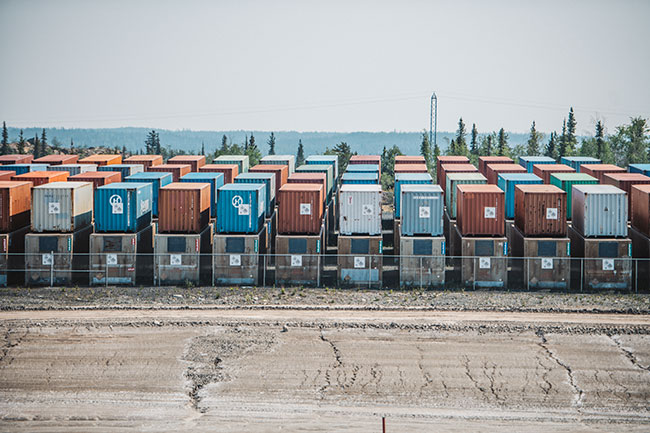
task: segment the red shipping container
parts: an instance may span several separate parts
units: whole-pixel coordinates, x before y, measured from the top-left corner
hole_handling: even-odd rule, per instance
[[[441,188],[445,191],[446,187],[446,174],[451,172],[458,173],[469,173],[478,172],[477,168],[473,165],[468,163],[454,163],[450,164],[440,164],[440,170],[438,173],[438,181]]]
[[[289,184],[294,183],[298,183],[319,184],[323,186],[323,191],[325,191],[327,179],[327,175],[324,173],[298,172],[295,172],[289,176],[288,181]],[[323,197],[323,201],[325,201],[328,195],[324,194]]]
[[[426,164],[425,158],[424,157],[420,155],[416,156],[404,155],[398,155],[396,156],[395,157],[395,164]]]
[[[78,163],[85,164],[95,164],[98,166],[102,166],[116,164],[122,164],[122,154],[111,155],[99,154],[95,154],[97,155],[92,155],[82,159],[78,161]]]
[[[27,164],[32,163],[33,159],[33,155],[29,154],[11,154],[5,155],[0,156],[0,165],[21,164]]]
[[[483,176],[484,175],[487,179],[487,183],[496,185],[498,182],[498,175],[501,173],[527,173],[527,169],[520,165],[512,163],[489,163],[485,165]]]
[[[323,219],[324,186],[317,184],[292,183],[286,184],[280,189],[280,203],[278,207],[278,233],[283,234],[319,234],[323,223]]]
[[[580,172],[584,173],[596,178],[601,183],[603,183],[603,176],[607,173],[624,173],[627,171],[625,169],[612,164],[582,164],[580,167]]]
[[[210,184],[206,183],[188,183],[174,182],[159,189],[159,204],[158,231],[161,233],[191,233],[198,234],[208,225],[210,214]]]
[[[630,210],[631,218],[631,225],[640,232],[650,237],[650,185],[646,184],[642,184],[640,185],[633,185],[631,189],[631,206]]]
[[[630,212],[632,206],[631,189],[633,185],[650,184],[650,177],[644,175],[640,173],[633,173],[624,172],[620,173],[604,173],[601,183],[613,185],[627,193],[628,199],[628,210]]]
[[[14,175],[15,177],[16,173],[15,171],[0,171],[0,181],[11,181]]]
[[[514,164],[514,162],[511,158],[504,156],[480,156],[478,162],[478,169],[480,173],[487,177],[486,170],[486,165],[491,164]]]
[[[121,182],[121,172],[91,171],[67,177],[69,182],[77,181],[84,182],[89,182],[93,183],[93,188],[95,189],[101,186],[116,182]]]
[[[505,195],[503,191],[495,185],[462,184],[457,186],[457,226],[462,236],[504,236],[505,232]]]
[[[48,155],[34,160],[33,163],[40,163],[52,165],[73,164],[77,163],[78,159],[78,155],[72,155],[60,154],[58,155]]]
[[[191,172],[199,172],[199,169],[206,164],[206,160],[205,156],[201,155],[178,155],[173,157],[166,162],[169,164],[187,164],[191,166]]]
[[[469,164],[469,159],[464,156],[438,156],[436,163],[437,183],[444,189],[443,185],[447,180],[441,177],[441,164]]]
[[[216,172],[223,173],[224,177],[224,184],[233,183],[235,178],[239,173],[239,168],[237,164],[207,164],[199,168],[199,172]]]
[[[148,167],[155,166],[163,164],[163,160],[162,156],[158,155],[134,155],[123,160],[125,164],[142,164],[146,172]]]
[[[179,182],[181,177],[191,172],[191,166],[187,164],[160,164],[162,165],[151,166],[145,171],[162,172],[167,172],[172,174],[173,182]]]
[[[377,155],[352,155],[349,161],[349,164],[376,164],[381,166],[381,156]]]
[[[249,169],[249,172],[255,172],[274,173],[276,180],[276,203],[279,204],[281,200],[279,192],[282,186],[287,183],[288,175],[288,165],[259,164],[254,166]]]
[[[405,163],[397,164],[397,162],[394,166],[394,174],[401,173],[428,173],[427,165],[423,163],[422,164],[414,163]]]
[[[542,179],[544,184],[550,184],[550,178],[551,174],[556,173],[575,173],[575,169],[567,165],[563,164],[533,164],[533,173]]]
[[[54,182],[63,182],[67,181],[69,176],[69,172],[65,171],[35,171],[13,176],[12,181],[32,182],[33,186],[37,186],[46,184]]]
[[[0,232],[7,233],[17,230],[30,224],[31,210],[31,190],[32,184],[29,182],[0,181]]]
[[[567,231],[567,193],[561,189],[553,185],[525,184],[517,184],[515,188],[515,224],[525,237],[566,237]]]

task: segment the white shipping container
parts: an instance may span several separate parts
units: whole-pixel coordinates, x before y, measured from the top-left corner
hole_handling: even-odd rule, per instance
[[[347,235],[359,234],[376,235],[381,234],[381,225],[382,213],[381,209],[382,197],[381,185],[353,184],[346,184],[341,186],[339,200],[339,217],[340,235]]]
[[[93,184],[88,182],[56,182],[33,187],[32,213],[32,232],[73,232],[91,224],[93,215]]]
[[[585,237],[627,237],[628,207],[627,193],[612,185],[598,185],[585,184],[581,185],[574,185],[572,191],[572,227]]]

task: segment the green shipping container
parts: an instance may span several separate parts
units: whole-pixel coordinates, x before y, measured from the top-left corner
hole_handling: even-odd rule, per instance
[[[456,189],[457,185],[468,184],[487,184],[487,178],[483,175],[477,172],[473,173],[459,173],[449,172],[446,177],[445,202],[447,209],[447,211],[451,219],[456,219],[456,209],[457,193]]]
[[[597,184],[599,183],[597,179],[585,173],[552,173],[550,177],[550,184],[558,187],[567,193],[567,219],[571,219],[572,211],[572,189],[573,185],[584,184]]]

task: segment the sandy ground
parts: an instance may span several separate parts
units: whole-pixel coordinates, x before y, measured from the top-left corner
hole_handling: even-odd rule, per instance
[[[419,309],[389,310],[329,309],[309,308],[243,310],[226,308],[0,311],[1,350],[0,355],[0,431],[220,431],[381,432],[381,417],[385,415],[388,432],[459,431],[543,432],[606,431],[648,431],[650,427],[650,316],[618,314],[430,311]]]

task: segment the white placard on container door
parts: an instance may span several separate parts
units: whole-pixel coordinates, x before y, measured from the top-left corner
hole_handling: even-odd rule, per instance
[[[291,255],[291,266],[294,267],[301,267],[302,265],[302,255]]]
[[[300,203],[300,215],[311,215],[311,204],[309,203]]]
[[[430,218],[430,207],[426,206],[420,206],[419,209],[419,218],[426,219]]]
[[[366,258],[364,257],[354,257],[354,268],[365,268],[366,266]]]
[[[541,261],[541,268],[544,269],[553,269],[553,259],[551,258],[542,258]]]
[[[491,266],[491,258],[487,257],[483,257],[479,258],[479,268],[482,269],[489,269]]]
[[[51,253],[47,253],[42,255],[42,264],[45,265],[52,265],[53,263],[53,257]]]
[[[603,259],[602,264],[602,270],[607,271],[613,271],[614,269],[614,259]]]
[[[182,256],[179,254],[171,254],[170,257],[170,265],[181,265],[182,263]]]
[[[553,220],[557,220],[558,218],[558,209],[556,208],[547,208],[546,211],[546,219]]]
[[[48,204],[48,213],[51,214],[60,214],[60,203],[58,202],[51,202],[49,203]]]
[[[495,219],[496,217],[496,207],[485,207],[484,210],[484,218],[489,219]]]
[[[374,214],[373,207],[372,205],[364,204],[362,207],[362,215],[366,216],[370,216]]]
[[[241,216],[245,216],[250,215],[250,204],[240,204],[238,208],[238,215]]]
[[[107,266],[108,265],[117,265],[117,254],[107,254],[106,259]]]
[[[112,213],[113,214],[123,214],[123,202],[121,196],[114,194],[109,199],[109,204],[111,205]]]
[[[241,266],[241,255],[233,254],[232,253],[229,257],[229,260],[230,266]]]

